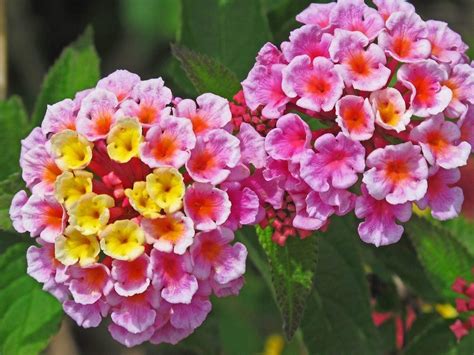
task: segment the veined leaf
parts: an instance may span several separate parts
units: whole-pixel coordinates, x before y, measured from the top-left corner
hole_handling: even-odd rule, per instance
[[[25,355],[38,354],[46,347],[52,335],[58,330],[62,315],[61,305],[54,297],[43,291],[38,283],[26,274],[26,252],[27,244],[21,243],[10,247],[7,251],[0,256],[0,268],[2,272],[0,276],[0,354],[6,354]]]
[[[182,68],[193,85],[199,94],[210,92],[231,99],[240,88],[240,84],[235,74],[222,64],[216,60],[203,54],[198,53],[180,45],[172,45],[172,51],[174,56],[180,61]]]
[[[474,264],[474,258],[460,241],[454,237],[451,231],[432,223],[425,218],[413,217],[411,221],[406,224],[406,231],[410,238],[417,252],[418,257],[425,269],[433,285],[444,297],[453,299],[457,295],[451,290],[451,286],[457,277],[471,278],[471,274],[470,270]]]
[[[100,76],[99,59],[93,43],[93,32],[91,28],[87,28],[84,33],[79,38],[63,51],[61,55],[50,69],[43,82],[41,90],[36,100],[31,120],[34,126],[39,125],[44,117],[48,104],[53,104],[65,98],[73,98],[76,92],[92,87],[94,87]]]
[[[316,265],[317,257],[317,251],[316,236],[313,235],[302,240],[295,237],[289,237],[284,247],[279,246],[271,240],[272,230],[270,227],[263,229],[257,227],[257,233],[261,245],[267,255],[270,265],[272,277],[277,303],[280,309],[283,320],[283,329],[288,339],[291,339],[297,329],[302,318],[308,296],[311,292]]]
[[[256,54],[263,44],[271,39],[271,33],[260,0],[183,0],[181,37],[179,42],[189,48],[200,52],[217,59],[237,74],[238,79],[244,79],[254,62]]]
[[[361,259],[357,251],[359,238],[355,232],[354,226],[349,224],[344,218],[333,219],[327,233],[316,235],[318,242],[318,261],[315,279],[315,287],[308,298],[307,307],[301,326],[305,342],[310,354],[335,354],[367,355],[380,353],[380,340],[376,329],[371,319],[370,298],[368,286]]]

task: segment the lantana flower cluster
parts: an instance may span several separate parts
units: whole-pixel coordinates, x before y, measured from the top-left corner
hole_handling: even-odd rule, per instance
[[[251,163],[254,157],[249,151],[248,139],[259,135],[250,125],[240,126],[240,132],[234,132],[228,100],[212,94],[203,94],[194,100],[174,98],[162,79],[141,80],[139,76],[121,69],[98,82],[95,88],[79,92],[74,99],[65,99],[48,107],[41,127],[36,128],[22,141],[21,160],[22,176],[30,193],[22,190],[14,196],[10,212],[16,231],[29,233],[38,243],[27,250],[28,273],[63,303],[64,311],[82,327],[97,327],[109,314],[111,319],[108,329],[115,339],[130,347],[145,341],[175,343],[191,334],[205,319],[211,310],[210,295],[221,297],[238,294],[243,284],[247,251],[242,243],[233,243],[234,231],[244,224],[256,224],[265,216],[258,195],[251,186]]]
[[[344,215],[352,211],[361,221],[357,229],[363,241],[379,246],[397,242],[404,232],[401,223],[410,220],[413,207],[430,210],[434,218],[444,220],[456,217],[460,212],[463,200],[463,190],[456,185],[460,177],[459,167],[465,165],[474,145],[474,70],[465,53],[468,47],[457,34],[443,22],[421,19],[412,5],[402,0],[374,0],[375,8],[366,5],[363,0],[341,0],[327,4],[312,4],[295,18],[303,25],[291,32],[289,38],[278,47],[268,42],[263,46],[249,75],[242,83],[244,101],[249,113],[260,118],[251,120],[254,127],[260,126],[264,132],[265,163],[257,173],[260,184],[271,191],[265,199],[267,213],[264,223],[274,226],[273,240],[282,245],[289,235],[308,236],[307,232],[327,228],[331,215]],[[242,114],[236,113],[234,119],[241,121]]]

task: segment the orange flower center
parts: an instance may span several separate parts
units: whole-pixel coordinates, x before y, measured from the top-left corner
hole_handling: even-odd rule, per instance
[[[387,163],[385,170],[386,176],[394,183],[398,183],[403,181],[407,179],[410,175],[409,169],[408,168],[405,162],[401,160],[392,160]]]
[[[150,124],[154,122],[158,112],[157,111],[154,107],[146,105],[141,105],[138,114],[138,118],[141,123],[146,124]]]
[[[202,248],[201,250],[203,257],[210,261],[214,261],[218,258],[221,253],[222,248],[219,244],[209,240],[202,243]]]
[[[411,51],[412,44],[411,40],[403,36],[402,36],[395,38],[395,39],[393,43],[393,50],[397,55],[401,57],[405,57],[409,55]]]
[[[164,160],[164,159],[172,157],[176,150],[177,150],[177,146],[176,142],[173,138],[168,135],[163,134],[160,138],[159,140],[153,148],[152,153],[157,159]]]
[[[191,119],[192,123],[194,132],[197,133],[201,133],[208,129],[209,127],[208,122],[204,118],[199,115],[195,115],[191,117]]]

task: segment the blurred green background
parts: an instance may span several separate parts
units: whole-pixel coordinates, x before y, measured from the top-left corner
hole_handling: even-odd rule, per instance
[[[143,78],[162,76],[177,96],[194,95],[193,87],[186,81],[177,61],[171,57],[170,44],[180,37],[182,8],[180,0],[67,0],[9,0],[7,5],[8,73],[8,95],[16,94],[22,97],[30,112],[45,73],[64,48],[80,34],[89,23],[94,27],[96,48],[101,58],[101,70],[104,75],[122,67],[137,73]],[[306,354],[299,333],[291,344],[283,344],[280,315],[270,292],[258,273],[249,262],[245,286],[238,298],[213,299],[213,311],[204,325],[178,347],[145,345],[131,350],[120,346],[112,340],[104,327],[88,330],[80,329],[67,319],[45,354],[51,355],[100,354],[257,354],[273,355],[284,354]],[[436,19],[448,22],[451,28],[460,33],[468,44],[474,44],[474,0],[420,0],[412,2],[423,19]],[[296,25],[293,17],[311,2],[306,0],[261,0],[276,42],[281,42]],[[241,81],[252,64],[252,58],[247,58],[237,72]],[[235,39],[239,39],[239,33],[234,33]]]

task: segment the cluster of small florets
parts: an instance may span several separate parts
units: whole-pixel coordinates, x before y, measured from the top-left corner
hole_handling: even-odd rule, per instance
[[[116,340],[130,347],[145,341],[175,343],[192,333],[205,319],[211,309],[210,294],[220,297],[237,294],[242,287],[247,251],[242,243],[233,243],[234,231],[242,225],[258,223],[264,214],[258,197],[251,186],[251,164],[255,157],[247,140],[262,139],[250,125],[243,125],[234,136],[228,100],[212,94],[202,94],[195,100],[174,98],[161,79],[141,80],[138,75],[120,70],[99,81],[95,88],[78,93],[74,99],[66,99],[48,107],[41,127],[35,128],[23,142],[20,163],[24,180],[31,193],[22,190],[14,197],[10,212],[14,226],[18,232],[29,232],[39,245],[28,248],[28,273],[62,302],[65,312],[82,327],[95,327],[110,314],[109,331]]]
[[[474,145],[474,68],[465,54],[468,46],[443,21],[422,21],[412,5],[402,0],[373,0],[377,8],[371,8],[361,0],[340,0],[330,4],[312,4],[295,18],[304,26],[291,32],[289,39],[278,47],[268,42],[258,53],[256,63],[242,84],[246,103],[251,110],[258,110],[265,119],[276,119],[276,127],[266,134],[264,148],[266,155],[265,165],[257,173],[261,189],[269,192],[264,201],[278,210],[289,194],[296,211],[291,222],[293,227],[305,230],[319,230],[327,226],[332,215],[344,215],[352,211],[362,220],[357,230],[364,241],[378,246],[397,242],[404,232],[401,223],[410,220],[414,204],[421,209],[429,208],[434,219],[444,220],[456,217],[460,212],[463,199],[463,190],[455,186],[460,177],[459,167],[465,165]],[[285,238],[275,238],[281,245]]]
[[[455,335],[458,341],[469,333],[474,327],[474,283],[468,283],[465,279],[461,278],[457,278],[452,287],[453,291],[461,295],[462,297],[456,299],[456,309],[458,313],[465,315],[467,319],[463,321],[459,319],[454,322],[450,327],[450,328]]]

